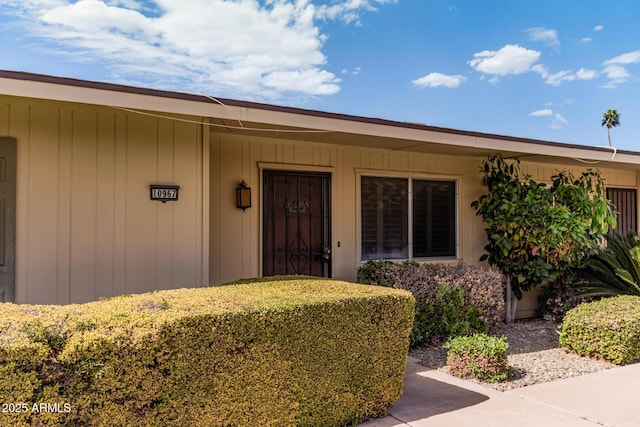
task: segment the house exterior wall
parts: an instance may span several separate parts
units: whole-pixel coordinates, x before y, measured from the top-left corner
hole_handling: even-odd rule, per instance
[[[262,271],[262,173],[267,170],[331,173],[332,277],[354,281],[360,262],[360,177],[370,175],[455,180],[457,192],[457,256],[443,260],[477,264],[485,246],[484,225],[469,205],[484,192],[479,171],[483,157],[425,154],[305,141],[303,132],[297,140],[261,137],[209,130],[199,117],[187,117],[191,122],[134,113],[96,105],[0,96],[0,136],[17,140],[16,267],[15,301],[19,303],[77,303],[114,295],[180,287],[222,283],[244,277],[260,276]],[[601,169],[609,187],[638,189],[638,172],[622,169]],[[542,182],[559,170],[568,170],[576,175],[592,165],[568,168],[557,165],[524,161],[523,170]],[[179,201],[164,204],[149,200],[149,185],[155,183],[181,185]],[[245,211],[235,208],[235,189],[243,179],[253,188],[253,206]],[[521,303],[520,316],[534,313],[535,297]]]
[[[477,173],[481,159],[463,157],[428,155],[324,144],[220,134],[213,132],[211,139],[211,219],[210,276],[213,284],[241,278],[261,275],[262,170],[275,170],[325,172],[332,174],[332,246],[333,278],[355,280],[357,269],[360,265],[359,175],[379,175],[456,180],[458,195],[458,259],[474,264],[483,251],[483,226],[470,207],[471,202],[482,193],[481,176]],[[235,207],[234,190],[243,179],[253,188],[253,207],[244,212]]]
[[[302,138],[296,141],[241,135],[232,135],[213,131],[211,136],[210,163],[211,170],[210,279],[212,284],[222,283],[244,277],[260,276],[262,271],[262,170],[273,170],[325,172],[332,174],[332,256],[334,278],[353,281],[360,264],[360,202],[359,175],[376,175],[457,180],[457,226],[458,259],[466,263],[487,265],[478,261],[485,245],[484,224],[469,204],[485,192],[479,168],[483,158],[409,153],[385,150],[305,142]],[[567,170],[578,176],[585,168],[567,168],[563,166],[530,162],[523,162],[523,170],[542,182],[560,170]],[[637,188],[638,182],[636,171],[614,170],[601,170],[608,185],[627,188]],[[243,179],[252,187],[252,207],[244,211],[235,208],[235,189]],[[535,315],[537,300],[535,292],[521,302],[518,312],[519,318]]]
[[[0,135],[17,138],[16,303],[78,303],[115,295],[202,284],[208,281],[208,220],[208,167],[204,168],[203,159],[208,160],[209,132],[203,132],[201,125],[129,113],[106,107],[1,96],[0,101]],[[149,198],[149,185],[155,183],[174,183],[181,186],[178,201],[164,204]]]

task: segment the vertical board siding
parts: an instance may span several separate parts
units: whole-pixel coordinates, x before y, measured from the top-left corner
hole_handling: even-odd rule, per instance
[[[56,208],[57,222],[56,248],[52,246],[52,250],[56,250],[57,266],[57,273],[55,282],[53,286],[57,291],[56,303],[66,303],[70,301],[71,260],[71,207],[72,155],[73,139],[72,134],[73,112],[69,109],[58,109],[60,121],[59,125],[58,155],[58,188]]]
[[[414,174],[431,175],[456,179],[458,185],[457,190],[459,258],[466,263],[488,266],[479,262],[486,243],[485,225],[470,206],[472,202],[485,193],[480,168],[483,157],[422,154],[315,143],[304,141],[285,141],[274,138],[252,137],[219,133],[214,130],[211,134],[211,151],[210,254],[210,275],[212,283],[221,283],[243,277],[261,275],[261,230],[262,200],[259,163],[276,164],[293,171],[304,171],[308,167],[329,167],[333,171],[332,214],[332,252],[334,277],[354,281],[359,263],[357,243],[360,239],[357,215],[359,208],[358,171],[372,170],[374,174],[389,171],[389,175]],[[585,169],[576,166],[569,168],[559,165],[541,164],[523,161],[522,168],[540,182],[547,181],[560,170],[567,170],[577,177]],[[235,208],[233,190],[243,178],[253,188],[253,207],[243,212]],[[602,173],[607,183],[636,187],[636,172],[604,169]]]
[[[115,197],[113,207],[114,229],[114,240],[113,261],[112,270],[113,294],[116,295],[127,293],[127,271],[128,249],[126,244],[129,207],[127,203],[128,183],[129,169],[127,157],[128,147],[127,129],[129,128],[129,116],[118,112],[115,116],[115,151],[114,180],[113,184]]]
[[[97,113],[88,111],[77,110],[73,112],[72,135],[72,158],[71,209],[71,252],[70,302],[77,303],[94,299],[96,275],[97,249],[98,245],[97,236],[97,203],[98,199],[96,189],[97,185]],[[39,191],[34,187],[31,193],[34,197],[32,205],[38,204]],[[46,141],[33,141],[38,147],[46,145]],[[42,168],[43,173],[49,174],[48,168]],[[58,243],[52,239],[52,244]],[[37,220],[32,223],[37,225]],[[42,257],[41,262],[46,258]]]
[[[34,246],[50,244],[42,239],[38,239],[29,226],[32,220],[30,206],[31,199],[30,194],[31,170],[32,170],[30,161],[31,151],[30,106],[26,104],[19,105],[11,103],[8,114],[9,118],[8,135],[17,138],[17,177],[16,200],[16,275],[15,298],[17,302],[26,301],[30,298],[36,302],[41,300],[41,292],[46,293],[50,286],[45,286],[38,289],[32,289],[20,284],[50,279],[43,276],[41,272],[36,272],[34,268],[29,268],[29,264],[21,261],[29,258],[31,250]],[[48,246],[55,254],[55,245]],[[58,137],[54,134],[54,141]]]
[[[207,282],[203,245],[204,213],[202,192],[209,184],[203,182],[203,134],[199,125],[120,112],[106,108],[4,97],[0,103],[0,132],[18,140],[16,303],[77,303],[115,295],[189,286],[199,286]],[[149,186],[153,183],[175,183],[181,186],[179,201],[163,204],[149,199]]]
[[[56,256],[56,246],[48,242],[55,242],[57,238],[57,210],[50,207],[56,207],[59,184],[59,175],[52,176],[46,172],[58,164],[59,148],[55,145],[41,144],[49,140],[51,134],[58,136],[59,115],[40,106],[33,106],[28,109],[29,120],[33,122],[37,121],[42,124],[37,129],[31,128],[29,132],[30,141],[28,156],[30,164],[31,175],[28,182],[28,196],[27,200],[29,204],[38,203],[43,208],[28,210],[27,215],[28,220],[32,225],[28,231],[32,240],[29,244],[29,255],[41,260],[42,268],[29,269],[29,280],[39,282],[48,280],[55,275],[57,265]],[[50,301],[57,301],[57,290],[55,286],[49,286],[39,290],[38,297]],[[18,159],[20,156],[20,148],[21,142],[18,138]],[[17,221],[19,222],[22,216],[18,210]],[[19,180],[21,172],[18,167]],[[21,259],[16,259],[19,264]]]
[[[459,257],[466,262],[476,264],[484,247],[482,221],[476,217],[469,205],[482,191],[481,178],[478,172],[481,160],[446,156],[438,156],[312,143],[302,141],[283,141],[275,139],[223,134],[212,131],[210,159],[211,174],[210,231],[210,277],[212,283],[222,283],[240,278],[261,275],[261,230],[262,198],[259,163],[281,164],[293,171],[304,171],[308,167],[329,167],[333,171],[332,212],[332,257],[334,277],[354,281],[359,263],[357,245],[360,231],[356,225],[358,208],[357,170],[370,169],[378,173],[385,170],[398,173],[436,174],[458,179],[458,203],[459,213],[458,228],[460,247]],[[235,208],[233,192],[243,178],[253,189],[253,206],[244,212]]]
[[[172,223],[172,256],[170,263],[173,267],[173,281],[166,286],[175,287],[177,283],[182,286],[191,286],[195,283],[204,283],[201,278],[202,252],[201,238],[203,231],[202,184],[202,134],[197,126],[181,122],[175,122],[174,151],[174,182],[180,186],[180,202],[169,202],[161,207],[156,201],[156,209],[170,206],[173,212]],[[163,235],[167,232],[160,228],[157,233]],[[208,283],[208,277],[203,280]]]
[[[157,157],[158,119],[152,117],[132,115],[128,117],[127,138],[127,182],[138,182],[138,186],[128,186],[126,195],[127,213],[127,221],[125,235],[127,252],[125,284],[127,284],[126,293],[138,293],[151,290],[156,286],[157,274],[156,269],[157,265],[156,250],[158,244],[157,227],[157,209],[160,202],[149,200],[148,185],[157,179]],[[136,264],[132,265],[132,259]]]
[[[387,171],[391,176],[419,174],[451,178],[457,180],[458,234],[458,256],[463,262],[488,268],[486,262],[479,262],[486,244],[485,225],[470,204],[486,192],[480,171],[481,162],[486,158],[393,152],[384,150],[314,143],[306,141],[284,141],[273,138],[263,138],[224,134],[212,131],[210,142],[210,250],[209,254],[210,278],[212,284],[224,283],[243,277],[261,276],[262,242],[262,194],[259,163],[266,163],[294,171],[304,171],[309,167],[329,167],[332,172],[332,254],[333,278],[355,281],[357,268],[360,264],[358,245],[360,238],[359,219],[358,174],[371,170],[375,175]],[[523,172],[531,174],[538,182],[549,182],[551,176],[564,169],[578,177],[586,168],[522,162]],[[607,185],[637,188],[637,174],[633,171],[603,169],[602,173]],[[235,208],[233,190],[243,178],[253,188],[253,207],[243,212]],[[529,317],[536,314],[537,291],[526,295],[519,304],[517,317]]]
[[[175,183],[174,164],[175,154],[174,150],[175,132],[175,122],[165,121],[158,121],[156,146],[157,144],[157,164],[156,177],[155,181],[158,183]],[[156,209],[155,213],[156,217],[156,229],[153,233],[157,236],[156,253],[156,259],[172,259],[173,255],[174,235],[175,231],[173,221],[174,221],[175,205],[172,204],[165,209]],[[158,289],[167,289],[171,287],[174,272],[173,263],[156,263],[155,275]]]
[[[96,186],[96,263],[94,295],[98,297],[107,297],[113,295],[113,288],[114,238],[115,220],[113,210],[116,196],[114,183],[116,156],[115,146],[116,136],[115,130],[116,122],[115,114],[100,114],[97,119],[96,164],[96,171],[97,175]]]

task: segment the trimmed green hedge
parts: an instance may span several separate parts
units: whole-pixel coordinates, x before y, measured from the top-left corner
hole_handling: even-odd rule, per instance
[[[640,357],[640,297],[634,296],[619,296],[581,304],[567,313],[561,326],[559,342],[563,346],[571,348],[580,355],[605,359],[619,365],[626,364]]]
[[[205,288],[172,290],[116,298],[79,305],[51,306],[0,304],[0,403],[16,403],[13,413],[0,413],[0,426],[80,425],[175,426],[348,425],[385,414],[400,396],[415,302],[409,292],[328,280],[296,279]],[[41,403],[51,404],[42,411]]]
[[[508,378],[508,358],[507,356],[508,344],[505,337],[496,337],[483,334],[475,334],[471,336],[459,336],[450,340],[445,346],[448,350],[447,359],[447,365],[451,374],[461,378],[475,378],[489,383],[503,381]]]

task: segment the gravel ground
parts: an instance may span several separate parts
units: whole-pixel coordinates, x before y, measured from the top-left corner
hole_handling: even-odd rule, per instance
[[[525,320],[504,326],[494,334],[506,337],[509,344],[508,354],[509,372],[509,379],[504,382],[484,385],[503,391],[556,380],[595,372],[616,366],[608,362],[581,357],[558,347],[557,324],[542,320]],[[438,369],[446,372],[446,350],[442,347],[430,347],[432,348],[417,349],[410,352],[411,356],[421,360],[422,365],[434,369]]]

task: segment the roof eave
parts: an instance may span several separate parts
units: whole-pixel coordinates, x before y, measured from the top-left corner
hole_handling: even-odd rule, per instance
[[[438,127],[428,125],[349,115],[222,98],[216,98],[195,94],[151,89],[20,72],[0,70],[0,93],[5,95],[107,106],[115,108],[150,111],[165,114],[177,114],[197,117],[267,124],[289,129],[297,128],[408,140],[420,143],[439,144],[475,148],[486,150],[516,152],[528,155],[536,155],[604,161],[640,165],[640,153],[626,150],[618,150],[612,161],[612,150],[606,147],[593,147]]]

